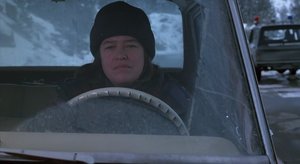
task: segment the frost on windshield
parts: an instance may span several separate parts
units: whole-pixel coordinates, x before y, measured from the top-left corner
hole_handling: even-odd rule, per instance
[[[25,121],[16,128],[15,131],[32,132],[45,132],[68,133],[98,133],[121,134],[144,134],[167,135],[180,135],[179,131],[174,123],[151,106],[140,101],[130,99],[118,98],[111,98],[92,99],[82,103],[75,107],[71,107],[67,104],[61,104],[47,108],[47,109],[40,112],[35,116]]]
[[[1,11],[0,16],[0,66],[79,66],[93,61],[93,57],[89,50],[89,35],[95,16],[100,8],[109,2],[96,0],[86,1],[67,1],[59,2],[45,1],[25,0],[23,1],[5,0],[0,2]],[[165,1],[147,1],[129,0],[128,3],[131,3],[138,7],[142,8],[147,14],[150,20],[153,31],[156,41],[156,57],[152,61],[162,67],[173,68],[182,68],[183,59],[183,48],[181,15],[175,4]]]
[[[234,38],[235,37],[228,19],[221,17],[215,16],[214,11],[218,10],[226,16],[226,7],[219,5],[221,3],[213,3],[209,1],[202,2],[203,6],[198,7],[201,9],[196,10],[198,17],[193,20],[196,30],[195,34],[198,42],[197,53],[200,54],[197,60],[198,64],[195,72],[190,72],[195,74],[196,78],[194,92],[194,106],[191,112],[191,116],[188,121],[188,127],[190,130],[190,135],[221,136],[230,140],[245,154],[261,154],[260,145],[258,135],[258,130],[254,121],[255,120],[253,110],[254,108],[250,102],[251,101],[249,87],[247,84],[246,78],[243,72],[242,60]]]

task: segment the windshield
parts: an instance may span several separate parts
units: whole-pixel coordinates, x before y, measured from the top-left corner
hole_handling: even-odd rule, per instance
[[[114,41],[108,40],[109,46],[98,46],[102,72],[93,64],[97,62],[96,55],[90,52],[90,31],[96,24],[95,18],[99,10],[114,1],[85,0],[69,1],[4,0],[0,2],[1,9],[0,44],[0,68],[6,80],[0,84],[0,130],[1,148],[65,152],[87,152],[153,154],[169,154],[228,156],[255,156],[264,155],[264,151],[249,85],[240,49],[227,2],[222,0],[181,2],[176,3],[160,0],[129,0],[125,2],[143,10],[148,16],[155,40],[155,56],[152,62],[157,65],[148,70],[146,64],[133,67],[132,62],[114,66],[113,70],[117,69],[124,73],[131,69],[141,67],[138,78],[136,83],[121,83],[132,75],[110,75],[109,66],[114,64],[104,54],[112,55],[115,49],[124,52],[132,52],[136,54],[135,59],[147,64],[147,57],[140,58],[139,54],[150,55],[151,47],[138,37],[142,35],[151,40],[148,33],[138,33],[140,29],[135,29],[135,33],[127,34],[134,37],[114,36]],[[125,29],[125,27],[115,28],[98,25],[96,29],[114,30]],[[70,70],[60,66],[83,66],[78,70],[73,70],[70,78]],[[118,59],[126,60],[133,57],[126,54]],[[26,142],[16,142],[22,135]],[[96,74],[90,74],[91,70],[96,70]],[[145,76],[145,72],[156,76]],[[148,26],[141,26],[146,32]],[[65,100],[58,102],[57,97]],[[103,37],[96,33],[98,39]],[[104,75],[103,81],[99,82]]]

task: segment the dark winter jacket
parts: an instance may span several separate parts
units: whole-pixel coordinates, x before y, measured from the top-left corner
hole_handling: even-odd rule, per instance
[[[183,114],[191,105],[190,94],[176,81],[171,77],[161,71],[159,76],[152,80],[151,84],[143,85],[133,87],[131,88],[143,91],[156,97],[163,101],[176,111],[179,114]],[[85,78],[67,78],[57,89],[60,98],[67,101],[78,95],[93,89],[108,87],[114,87],[107,79],[105,83],[96,82],[92,82]]]

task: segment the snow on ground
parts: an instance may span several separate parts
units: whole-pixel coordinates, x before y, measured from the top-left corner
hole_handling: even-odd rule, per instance
[[[291,86],[284,84],[273,83],[269,84],[259,84],[260,92],[264,94],[271,93],[269,92],[277,93],[277,95],[283,98],[300,98],[300,88],[296,86]],[[262,77],[264,76],[268,76],[276,80],[286,80],[286,78],[292,78],[290,77],[281,78],[284,76],[289,76],[289,72],[288,70],[281,74],[276,71],[262,71]],[[294,79],[293,77],[292,80],[296,80],[299,79],[300,75],[300,68],[298,71],[297,69],[296,75],[293,75]]]
[[[262,76],[275,75],[281,74],[274,70],[271,71],[262,71]],[[296,73],[297,74],[299,74],[300,76],[300,69],[298,69]],[[289,74],[289,70],[288,70],[283,73],[284,74]]]
[[[51,66],[76,65],[80,65],[84,63],[92,61],[92,55],[86,56],[83,60],[76,56],[70,56],[64,53],[61,49],[53,40],[54,37],[59,37],[60,33],[56,30],[54,25],[52,23],[42,19],[34,14],[30,14],[29,16],[33,22],[30,30],[27,35],[22,34],[18,31],[8,30],[3,31],[2,27],[7,27],[9,23],[8,21],[1,21],[1,35],[5,35],[10,36],[11,31],[13,31],[13,35],[12,37],[15,43],[15,46],[1,47],[0,50],[0,66]],[[14,21],[8,17],[4,14],[0,13],[0,18],[7,18],[5,20]],[[26,28],[27,24],[23,24],[23,27],[19,28]]]
[[[153,31],[155,37],[156,45],[156,55],[154,59],[153,58],[153,63],[157,64],[163,67],[174,68],[182,68],[183,66],[183,39],[182,24],[181,15],[169,14],[163,13],[153,13],[149,15],[149,18],[151,23],[151,27]]]
[[[170,54],[179,53],[177,52],[183,53],[183,43],[182,26],[181,15],[169,14],[163,13],[165,14],[159,13],[153,13],[149,15],[149,18],[151,22],[151,27],[154,33],[156,41],[156,43],[157,51],[156,49],[157,54],[162,54],[160,55],[166,54]]]

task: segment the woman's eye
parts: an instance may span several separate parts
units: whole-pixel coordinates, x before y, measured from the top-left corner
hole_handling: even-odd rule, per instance
[[[113,49],[115,47],[113,46],[109,46],[105,47],[106,50]]]
[[[127,45],[126,47],[130,48],[134,48],[138,46],[134,45]]]

